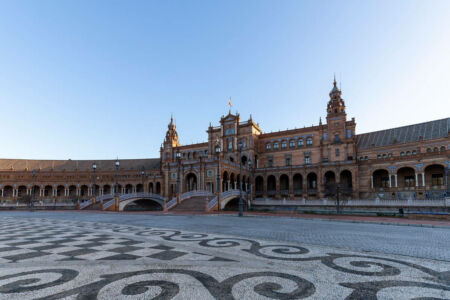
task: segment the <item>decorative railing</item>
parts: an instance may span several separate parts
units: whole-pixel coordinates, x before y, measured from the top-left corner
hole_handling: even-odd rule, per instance
[[[280,192],[281,195],[289,195],[289,190],[287,189],[281,189]]]
[[[209,201],[208,205],[208,209],[211,210],[218,202],[218,200],[217,196],[215,197]]]
[[[135,198],[152,198],[157,199],[162,201],[166,201],[164,197],[158,194],[143,192],[135,192],[137,193],[132,193],[124,194],[120,195],[119,199],[119,203],[120,202]],[[115,198],[114,198],[109,201],[103,204],[103,210],[105,210],[115,204]]]
[[[103,210],[107,210],[110,207],[115,204],[115,198],[112,199],[103,204]]]
[[[426,191],[426,199],[432,200],[437,199],[444,199],[450,195],[448,195],[446,190],[433,190],[431,191]]]
[[[196,196],[213,196],[213,194],[211,192],[202,190],[195,190],[193,191],[192,191],[181,194],[180,199],[182,201],[189,198]]]
[[[81,203],[80,204],[80,210],[85,208],[91,205],[92,205],[92,199],[90,199]]]
[[[303,189],[294,189],[294,194],[297,195],[301,195],[303,193]]]
[[[340,200],[339,204],[344,207],[349,206],[370,206],[381,207],[385,206],[400,207],[445,207],[450,206],[450,201],[445,199],[427,200],[400,200],[396,199],[392,200],[376,199],[370,200]],[[292,206],[336,206],[336,200],[326,199],[321,199],[309,200],[305,199],[299,200],[274,200],[267,198],[263,199],[256,199],[251,203],[254,205]]]
[[[177,204],[177,197],[175,197],[173,198],[168,203],[167,201],[166,208],[166,209],[170,209],[171,208]]]
[[[221,199],[224,199],[231,196],[239,196],[240,194],[240,190],[238,189],[232,189],[234,190],[229,190],[221,193]],[[246,195],[246,194],[243,190],[242,192],[242,196],[245,197]]]

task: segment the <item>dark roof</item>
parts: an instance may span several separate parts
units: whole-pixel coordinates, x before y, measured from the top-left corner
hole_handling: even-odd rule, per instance
[[[69,171],[73,171],[77,169],[81,171],[91,170],[93,161],[97,163],[97,171],[108,170],[115,170],[115,160],[40,160],[16,159],[0,159],[0,170],[9,170],[12,168],[18,171],[22,171],[26,169],[31,170],[37,169],[35,170],[49,171],[53,169],[56,171],[60,171],[64,170]],[[159,169],[160,163],[160,158],[154,159],[120,159],[120,170],[141,170],[143,166],[145,170],[150,170]]]
[[[397,144],[403,144],[416,142],[420,140],[420,136],[424,140],[430,140],[444,138],[448,137],[450,126],[450,118],[446,118],[444,119],[436,120],[427,122],[389,129],[361,134],[357,135],[357,147],[359,150],[371,148],[373,144],[376,147],[382,147]]]

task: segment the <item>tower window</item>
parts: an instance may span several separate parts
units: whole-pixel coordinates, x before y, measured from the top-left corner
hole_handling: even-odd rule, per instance
[[[351,135],[351,131],[349,128],[347,131],[347,138],[351,138],[352,134]]]

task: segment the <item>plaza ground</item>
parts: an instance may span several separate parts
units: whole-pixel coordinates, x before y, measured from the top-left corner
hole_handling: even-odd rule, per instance
[[[450,299],[450,227],[427,227],[345,222],[332,220],[259,216],[246,216],[240,219],[234,215],[183,215],[77,212],[12,212],[0,212],[0,299],[94,299],[133,299],[159,297],[163,299],[301,299],[400,299],[423,298]]]

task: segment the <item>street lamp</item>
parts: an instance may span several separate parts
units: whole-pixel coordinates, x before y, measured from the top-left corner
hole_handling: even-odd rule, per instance
[[[120,165],[120,161],[119,163],[118,157],[115,162],[116,173],[115,174],[115,193],[114,191],[115,197],[118,193],[118,172]]]
[[[248,161],[249,173],[249,189],[248,195],[247,198],[249,206],[251,202],[252,192],[252,162],[251,157]]]
[[[241,154],[243,145],[241,141],[238,145],[239,155],[240,174],[240,186],[239,203],[239,211],[238,216],[241,217],[243,216],[243,212],[242,191],[242,161]]]
[[[180,194],[179,196],[180,190],[180,170],[181,158],[181,154],[179,150],[178,148],[176,154],[177,164],[178,162],[177,171],[177,191],[176,189],[177,197],[177,202],[179,203],[180,198],[179,200]]]
[[[220,211],[220,192],[221,188],[220,181],[220,156],[221,148],[219,142],[219,141],[217,138],[215,145],[215,152],[217,156],[217,165],[216,180],[217,178],[216,188],[218,204],[218,211]]]
[[[91,196],[95,197],[96,194],[95,179],[97,166],[95,162],[92,163],[93,175],[93,187],[92,192],[93,190],[92,194],[94,194]]]
[[[142,177],[142,190],[144,193],[144,185],[145,171],[144,167],[142,167],[141,175]]]
[[[31,195],[30,208],[30,212],[33,212],[34,200],[34,195],[35,197],[34,192],[35,194],[34,188],[35,182],[36,170],[33,170],[32,173],[32,186]]]

